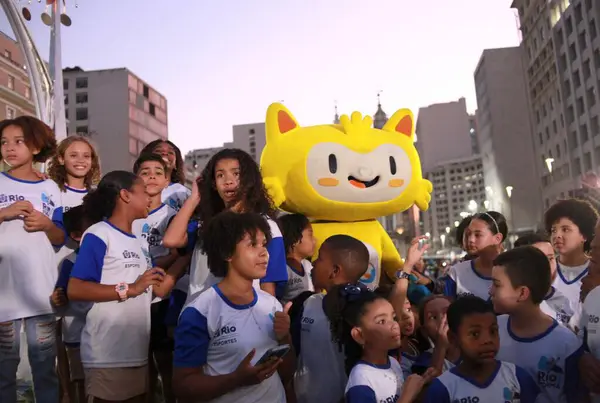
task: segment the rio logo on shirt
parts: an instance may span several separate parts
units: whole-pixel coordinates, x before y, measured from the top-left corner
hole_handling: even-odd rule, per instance
[[[480,398],[477,396],[467,396],[469,397],[465,397],[453,400],[453,402],[451,403],[478,403],[480,402]]]
[[[550,388],[557,388],[557,389],[561,387],[561,375],[565,372],[556,364],[559,360],[558,358],[554,358],[542,356],[538,363],[538,367],[537,380],[539,385],[543,387]]]
[[[220,346],[237,343],[237,327],[233,324],[227,325],[221,327],[216,330],[212,338],[213,341],[212,346]]]
[[[153,227],[146,223],[143,227],[142,230],[142,238],[146,239],[147,243],[151,246],[160,246],[162,243],[161,235],[158,229]]]
[[[510,388],[506,387],[503,390],[503,397],[505,401],[505,403],[520,403],[520,396],[519,392],[511,390]]]
[[[126,259],[140,259],[140,255],[135,252],[125,250],[124,252],[123,250],[123,257]]]
[[[49,197],[46,193],[42,192],[41,196],[42,202],[42,213],[48,217],[51,217],[52,210],[54,209],[55,205],[50,196]]]
[[[25,197],[21,195],[14,195],[0,194],[0,205],[7,204],[12,204],[19,201],[24,201]]]
[[[382,399],[378,402],[381,403],[395,403],[398,401],[399,397],[399,396],[397,393],[396,395],[388,397],[389,398]]]
[[[591,315],[591,313],[588,317],[588,323],[591,324],[598,324],[600,321],[600,317],[599,317],[595,315]]]

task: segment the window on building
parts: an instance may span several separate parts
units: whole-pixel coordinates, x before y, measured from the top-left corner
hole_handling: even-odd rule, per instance
[[[88,102],[88,93],[86,92],[78,92],[80,93],[76,93],[76,103],[79,104],[84,104]]]
[[[6,106],[6,119],[15,119],[16,117],[16,109],[12,107],[8,106]]]
[[[572,131],[570,134],[570,149],[572,150],[578,147],[578,139],[576,131]]]
[[[567,120],[568,124],[569,124],[573,122],[575,118],[575,114],[574,111],[573,106],[569,106],[567,109]]]
[[[587,172],[591,170],[592,168],[592,162],[591,153],[587,152],[586,152],[583,157],[584,172]]]
[[[588,12],[591,11],[592,7],[592,0],[585,0],[585,3],[586,9]]]
[[[69,117],[69,111],[66,107],[65,109],[65,117],[68,121]]]
[[[88,120],[88,109],[86,108],[77,108],[76,111],[76,120]]]
[[[587,48],[586,34],[584,30],[583,32],[579,34],[578,39],[581,53],[582,52]]]
[[[68,79],[64,79],[63,82],[63,88],[64,90],[68,90],[69,88],[69,81]]]
[[[143,95],[145,98],[149,98],[149,88],[148,86],[144,84],[143,87]]]
[[[569,57],[571,62],[575,61],[577,57],[577,52],[575,44],[574,43],[569,46]]]
[[[585,111],[585,106],[583,97],[579,97],[577,100],[577,116],[581,116]]]
[[[593,18],[590,22],[590,37],[592,41],[598,36],[597,25],[596,27],[596,22]]]
[[[589,108],[593,107],[596,103],[596,92],[595,88],[591,87],[593,88],[589,88],[586,93],[587,101],[588,108]]]
[[[31,97],[31,91],[29,87],[25,87],[25,97],[28,99],[32,98]]]
[[[569,16],[567,19],[565,24],[566,28],[566,35],[569,36],[573,31],[573,22],[571,17]]]
[[[88,88],[88,78],[86,77],[79,77],[77,78],[76,79],[76,88],[79,89]]]
[[[556,146],[556,157],[559,158],[561,157],[561,151],[560,146],[558,143]]]
[[[575,24],[579,24],[583,19],[582,4],[581,6],[581,3],[575,6]]]
[[[573,73],[573,83],[576,91],[581,85],[581,83],[582,83],[580,74],[578,70],[575,70]]]
[[[595,116],[591,118],[591,129],[593,136],[596,136],[600,135],[600,126],[599,117],[597,116]]]
[[[149,112],[152,116],[156,116],[156,114],[155,105],[151,103],[149,103]]]
[[[577,175],[581,175],[582,171],[581,162],[580,158],[576,158],[573,163],[574,174]]]
[[[87,134],[89,133],[88,126],[77,126],[76,129],[76,133],[79,134]]]
[[[580,126],[580,132],[581,138],[583,143],[587,141],[589,138],[589,133],[587,125],[585,123]]]
[[[8,76],[8,82],[7,84],[8,88],[14,90],[15,86],[15,78],[13,76],[9,75]]]

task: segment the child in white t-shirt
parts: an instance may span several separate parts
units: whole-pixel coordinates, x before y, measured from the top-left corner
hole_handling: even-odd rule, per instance
[[[67,289],[69,301],[85,301],[93,303],[87,314],[81,336],[80,354],[85,373],[86,393],[91,400],[143,402],[148,385],[148,348],[150,337],[150,307],[153,296],[165,297],[177,280],[159,268],[150,268],[142,250],[142,243],[132,232],[133,221],[147,216],[149,201],[143,181],[131,172],[113,171],[104,176],[96,189],[85,198],[83,206],[87,218],[94,223],[84,234],[77,259],[73,268]]]
[[[541,392],[536,403],[563,403],[578,402],[586,393],[580,378],[578,366],[583,351],[581,342],[573,332],[542,312],[540,305],[548,291],[551,279],[550,272],[550,264],[545,254],[534,246],[523,246],[503,253],[494,261],[493,282],[490,292],[495,311],[500,314],[505,314],[498,317],[498,326],[500,337],[500,348],[498,354],[498,359],[512,363],[525,369],[534,378]]]
[[[452,303],[447,311],[448,337],[449,341],[460,350],[462,360],[458,365],[445,372],[431,383],[426,394],[425,403],[477,402],[486,403],[510,403],[514,402],[533,403],[539,393],[539,389],[532,377],[523,369],[511,363],[497,360],[496,356],[500,343],[496,316],[490,304],[482,299],[474,296],[462,296]]]
[[[556,320],[564,326],[569,326],[574,312],[570,302],[562,293],[562,292],[551,285],[544,299],[540,305],[541,310],[548,315]],[[527,246],[533,246],[541,250],[548,258],[550,265],[551,278],[555,280],[557,273],[557,265],[555,253],[550,240],[543,236],[536,234],[529,234],[521,237],[514,242],[514,247]]]
[[[314,238],[312,226],[307,217],[301,214],[287,214],[280,217],[278,221],[282,234],[287,256],[287,265],[288,279],[286,283],[282,283],[282,291],[277,295],[283,303],[291,301],[303,292],[308,291],[314,291],[313,284],[311,278],[312,265],[308,259],[313,256],[316,243],[316,239]]]
[[[338,285],[329,290],[325,306],[331,325],[331,329],[335,340],[343,349],[345,355],[346,369],[351,369],[345,391],[346,403],[413,402],[424,384],[424,379],[418,375],[413,375],[404,382],[402,369],[398,361],[389,355],[390,351],[400,348],[401,342],[401,334],[394,307],[384,297],[356,285]]]
[[[571,329],[576,331],[580,321],[581,310],[580,295],[581,279],[587,274],[589,261],[587,254],[589,250],[591,241],[594,235],[594,228],[599,217],[597,211],[589,202],[575,199],[568,199],[556,202],[545,212],[544,219],[546,231],[551,234],[551,242],[558,256],[558,263],[557,274],[553,279],[553,286],[568,299],[574,313],[569,324]]]
[[[221,281],[197,296],[181,313],[175,336],[174,367],[173,387],[176,395],[183,400],[217,403],[257,403],[261,402],[286,403],[286,397],[283,385],[291,380],[295,369],[295,354],[291,346],[289,309],[291,302],[284,309],[273,295],[253,287],[253,281],[266,275],[269,257],[267,246],[271,236],[270,226],[262,214],[223,212],[213,218],[206,229],[203,249],[209,261],[210,269]],[[263,362],[257,363],[266,352],[277,347],[289,348],[283,357],[272,357]]]
[[[58,275],[55,249],[64,246],[65,234],[57,212],[60,208],[60,191],[53,181],[40,179],[33,166],[35,162],[42,163],[56,151],[56,143],[53,132],[46,124],[32,117],[22,116],[15,119],[0,121],[0,157],[10,168],[8,172],[0,173],[0,325],[0,402],[15,402],[17,397],[16,379],[20,356],[21,329],[24,328],[27,339],[29,361],[32,371],[35,399],[39,403],[56,402],[59,391],[55,368],[56,354],[56,320],[50,300]]]

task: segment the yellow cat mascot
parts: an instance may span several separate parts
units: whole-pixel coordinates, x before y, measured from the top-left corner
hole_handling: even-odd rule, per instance
[[[261,169],[265,184],[276,205],[285,211],[304,214],[312,220],[318,248],[325,239],[336,234],[347,234],[364,242],[370,252],[370,268],[360,281],[370,288],[378,286],[382,270],[393,279],[403,263],[398,251],[377,218],[403,211],[415,204],[422,210],[426,210],[431,199],[432,183],[423,179],[419,157],[414,144],[414,117],[409,109],[401,109],[392,116],[382,130],[372,128],[372,119],[355,111],[349,118],[346,114],[340,118],[341,124],[335,124],[301,127],[292,114],[281,104],[275,103],[268,108],[266,120],[266,145],[261,157]]]

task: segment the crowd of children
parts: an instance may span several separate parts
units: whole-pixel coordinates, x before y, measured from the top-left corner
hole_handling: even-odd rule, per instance
[[[99,158],[92,144],[85,137],[71,136],[57,145],[51,129],[35,118],[23,117],[0,122],[0,154],[11,170],[0,175],[0,402],[16,403],[21,331],[25,332],[36,402],[153,402],[160,391],[165,402],[380,403],[436,402],[481,403],[600,403],[600,240],[595,237],[599,215],[589,203],[578,200],[559,200],[544,213],[547,237],[534,233],[518,239],[512,249],[505,251],[509,229],[504,215],[490,210],[464,219],[457,237],[468,255],[438,279],[428,279],[417,270],[428,247],[425,236],[414,239],[392,285],[369,290],[359,282],[369,266],[369,250],[361,241],[343,234],[325,239],[318,251],[309,218],[299,214],[280,214],[272,207],[256,163],[242,150],[226,149],[214,155],[190,190],[184,187],[183,161],[179,150],[172,142],[158,140],[146,146],[130,171],[113,171],[101,176]],[[33,163],[49,160],[47,176],[35,170]]]

